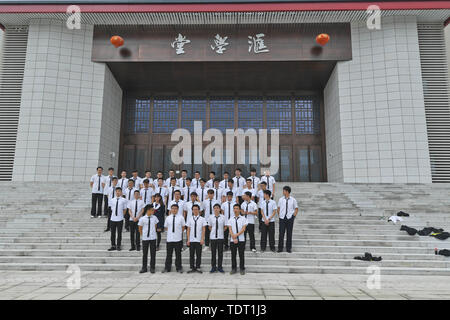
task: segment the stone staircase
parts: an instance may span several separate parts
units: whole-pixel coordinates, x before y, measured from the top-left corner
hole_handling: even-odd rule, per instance
[[[440,227],[450,231],[450,186],[442,184],[421,185],[304,183],[279,183],[276,198],[280,198],[282,186],[288,184],[293,188],[293,195],[299,202],[302,211],[294,224],[293,253],[256,253],[246,252],[247,272],[323,273],[338,274],[366,274],[367,266],[378,265],[381,269],[381,274],[410,274],[450,275],[450,258],[434,255],[434,248],[450,248],[450,239],[442,241],[430,237],[410,236],[400,229],[401,222],[396,225],[387,222],[388,216],[400,210],[412,214],[402,223],[419,229],[426,226]],[[22,183],[0,182],[3,191],[0,195],[0,270],[64,270],[71,264],[76,264],[84,271],[139,270],[141,265],[141,252],[129,252],[129,233],[123,233],[123,252],[109,252],[109,233],[103,233],[106,223],[104,218],[90,219],[90,192],[86,184],[78,183],[61,184],[55,183]],[[366,262],[352,259],[356,255],[361,255],[367,251],[384,259],[380,262]],[[157,254],[157,270],[162,270],[165,257],[165,244]],[[202,258],[203,271],[209,269],[210,251],[204,251]],[[226,252],[224,258],[224,269],[230,270],[230,253]],[[183,267],[188,268],[188,250],[183,255]],[[259,249],[259,233],[256,232],[257,244]]]

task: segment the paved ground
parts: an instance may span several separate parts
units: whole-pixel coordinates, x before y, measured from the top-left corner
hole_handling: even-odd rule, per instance
[[[80,287],[76,289],[77,283],[75,273],[70,274],[65,272],[44,272],[28,271],[15,272],[1,271],[0,276],[0,300],[19,299],[139,299],[207,299],[236,300],[247,299],[251,300],[278,299],[300,300],[323,299],[403,299],[450,299],[450,282],[448,277],[432,276],[381,276],[380,289],[369,289],[367,285],[367,276],[337,275],[327,275],[271,274],[248,274],[244,275],[200,274],[193,275],[172,273],[168,274],[154,273],[138,274],[134,272],[82,272]]]

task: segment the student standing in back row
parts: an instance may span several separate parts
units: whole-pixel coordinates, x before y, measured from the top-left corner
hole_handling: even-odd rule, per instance
[[[101,167],[97,167],[97,174],[92,176],[90,180],[90,186],[92,190],[92,201],[91,214],[91,218],[100,217],[102,214],[102,205],[104,189],[104,178],[102,174],[103,170],[103,168]]]
[[[109,199],[108,189],[111,188],[112,184],[112,180],[114,177],[114,170],[111,166],[109,169],[108,167],[108,177],[107,175],[104,179],[104,216],[107,217],[108,217],[109,209],[108,203]]]
[[[283,187],[283,188],[283,197],[279,199],[278,205],[279,223],[279,235],[278,252],[282,252],[284,244],[284,234],[287,233],[286,247],[286,251],[291,254],[292,246],[292,239],[293,227],[295,218],[298,213],[298,205],[296,199],[290,196],[291,190],[292,189],[288,186]]]
[[[117,177],[113,177],[111,187],[104,188],[107,190],[108,202],[108,206],[107,204],[108,210],[107,228],[103,231],[106,232],[110,231],[110,227],[111,211],[111,200],[115,198],[116,196],[116,189],[118,181]]]

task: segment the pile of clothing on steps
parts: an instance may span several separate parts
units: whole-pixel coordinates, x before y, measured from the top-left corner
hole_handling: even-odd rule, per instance
[[[378,257],[372,256],[372,254],[368,252],[365,252],[364,256],[356,256],[353,258],[357,260],[368,261],[381,261],[382,259],[381,255],[380,257]]]
[[[393,222],[395,224],[399,221],[403,221],[403,218],[401,217],[409,217],[409,214],[402,211],[399,211],[397,214],[392,216],[388,218],[388,222]]]
[[[413,235],[417,234],[421,236],[431,236],[436,238],[440,240],[445,240],[450,237],[450,233],[448,232],[444,232],[444,229],[439,228],[439,229],[432,227],[426,227],[421,230],[418,230],[414,228],[409,227],[405,225],[402,225],[400,229],[402,231],[406,231],[409,235]]]

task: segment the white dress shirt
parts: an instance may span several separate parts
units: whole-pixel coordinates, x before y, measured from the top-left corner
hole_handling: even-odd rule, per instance
[[[191,185],[196,188],[200,188],[201,187],[200,183],[200,179],[193,178],[192,181]]]
[[[182,189],[187,186],[186,179],[188,178],[182,178],[182,177],[177,180],[177,185]]]
[[[166,187],[170,187],[171,185],[171,177],[167,178],[164,182],[164,184]],[[176,180],[177,182],[177,179]],[[176,184],[177,186],[177,183]]]
[[[256,176],[251,176],[247,178],[252,180],[252,188],[256,190],[257,190],[258,186],[258,185],[260,182],[260,178]]]
[[[248,225],[247,219],[246,218],[242,216],[238,216],[238,217],[233,216],[232,218],[228,220],[227,225],[227,226],[231,226],[231,228],[234,234],[236,234],[241,231],[243,227]],[[245,237],[244,232],[238,236],[238,240],[239,242],[243,242],[245,241]],[[230,242],[233,242],[233,239],[230,233]]]
[[[233,178],[234,184],[234,189],[235,187],[237,194],[235,195],[239,196],[242,196],[242,191],[246,184],[245,178],[241,177],[235,177]]]
[[[128,186],[128,179],[126,178],[122,178],[118,179],[118,182],[117,187],[119,187],[123,190],[127,188]]]
[[[284,219],[286,216],[288,219],[292,218],[296,208],[298,208],[298,205],[296,199],[291,196],[290,196],[287,200],[285,196],[284,196],[278,200],[279,216],[280,219]],[[286,201],[288,204],[287,208],[286,206]],[[287,217],[286,214],[286,210],[287,212]]]
[[[198,200],[201,202],[205,200],[206,198],[207,200],[207,192],[209,189],[205,186],[206,187],[202,188],[201,187],[196,190],[196,192],[198,196]]]
[[[249,192],[251,193],[251,197],[255,197],[256,195],[256,190],[254,189],[249,189],[246,187],[242,190],[242,194],[245,194],[245,192]]]
[[[156,225],[158,224],[159,220],[156,216],[152,214],[151,216],[146,215],[140,218],[138,224],[138,226],[142,226],[142,239],[143,241],[150,240],[156,240],[157,238]]]
[[[209,217],[210,215],[214,215],[214,206],[215,204],[219,204],[220,206],[220,202],[215,200],[216,199],[208,199],[204,201],[203,200],[202,206],[203,204],[204,216],[207,222],[209,221]]]
[[[165,218],[164,227],[167,228],[166,236],[167,238],[167,242],[178,242],[182,241],[183,228],[186,224],[184,218],[178,214],[175,215],[171,214]],[[175,220],[175,225],[174,223]]]
[[[116,194],[115,187],[111,186],[112,187],[107,187],[105,188],[107,193],[108,199],[108,207],[112,206],[111,205],[111,200],[115,198],[116,198]]]
[[[179,190],[181,193],[181,189],[177,186],[171,186],[167,188],[168,192],[169,201],[171,201],[175,199],[175,191]]]
[[[220,188],[211,187],[213,188],[209,188],[214,191],[214,199],[220,202],[222,202],[222,198],[224,189],[219,187]]]
[[[260,180],[260,182],[264,182],[263,181],[267,183],[267,190],[270,190],[273,194],[273,187],[276,182],[273,176],[262,176]]]
[[[130,201],[134,199],[134,191],[139,190],[133,187],[132,189],[131,189],[127,187],[127,188],[123,190],[123,194],[128,201]]]
[[[91,177],[90,182],[94,183],[93,184],[92,189],[92,193],[97,194],[102,194],[104,193],[104,189],[102,185],[103,182],[104,184],[105,178],[103,175],[98,176],[100,175],[96,174]]]
[[[107,195],[108,197],[108,188],[112,186],[112,178],[115,176],[109,176],[109,175],[104,177],[104,182],[103,182],[105,185],[104,191],[104,195]]]
[[[226,200],[228,201],[223,202],[221,206],[221,208],[226,219],[227,220],[234,216],[233,207],[236,203],[234,200],[230,201]]]
[[[137,199],[139,200],[134,199],[130,201],[128,201],[127,207],[129,210],[130,217],[129,220],[132,221],[135,219],[133,218],[137,218],[142,208],[144,208],[145,204],[143,200]]]
[[[166,204],[166,196],[168,195],[168,191],[167,188],[163,187],[161,187],[157,186],[156,188],[155,186],[155,194],[159,193],[161,196],[163,200],[164,204]]]
[[[223,196],[227,197],[227,194],[230,190],[233,194],[232,200],[235,201],[236,201],[237,192],[236,188],[231,189],[228,187],[224,189],[222,195],[223,193]]]
[[[171,207],[174,204],[178,204],[178,215],[183,216],[181,217],[185,216],[183,214],[185,201],[181,200],[178,201],[178,202],[175,200],[171,201],[170,200],[167,208],[170,213]]]
[[[182,194],[184,198],[185,201],[189,201],[191,199],[190,197],[191,193],[196,192],[196,188],[192,186],[192,184],[189,186],[185,185],[187,186],[184,188],[182,188]]]
[[[211,226],[210,236],[210,240],[224,239],[224,229],[226,222],[224,215],[220,214],[218,215],[216,219],[216,215],[209,215],[209,219],[208,223],[210,227]]]
[[[228,188],[228,180],[231,180],[229,179],[224,179],[219,183],[219,187],[224,189],[227,188]]]
[[[214,184],[214,179],[210,179],[206,182],[205,187],[209,188],[213,188]]]
[[[186,225],[186,226],[190,228],[190,232],[189,239],[190,242],[200,242],[202,237],[202,228],[206,226],[207,226],[206,219],[201,216],[191,216]]]
[[[128,180],[133,180],[134,182],[134,188],[139,190],[141,187],[142,182],[142,178],[138,177],[134,178],[135,177],[132,177]]]
[[[183,209],[186,213],[186,221],[188,221],[190,217],[192,217],[192,207],[195,203],[196,204],[199,206],[199,210],[200,212],[203,211],[202,205],[201,203],[197,201],[193,202],[191,201],[189,201],[184,203],[184,207]]]
[[[268,201],[263,199],[263,200],[259,202],[259,206],[261,209],[261,214],[265,216],[268,220],[269,218],[277,208],[276,202],[274,200],[270,199]],[[273,217],[268,221],[273,222],[275,221],[275,218]],[[264,220],[261,216],[261,221],[264,222]]]
[[[245,211],[250,212],[257,212],[257,208],[258,210],[256,203],[253,201],[245,201],[241,204],[241,208],[245,213]],[[245,216],[249,224],[254,224],[255,222],[255,215],[249,214]]]
[[[123,221],[124,217],[124,210],[126,210],[128,201],[125,199],[121,197],[117,198],[117,197],[111,200],[111,204],[110,206],[112,211],[111,216],[111,221]]]
[[[152,203],[152,196],[154,195],[154,191],[153,189],[149,187],[150,188],[143,188],[140,190],[140,194],[142,198],[142,199],[146,205]]]
[[[257,191],[258,202],[258,206],[261,202],[262,201],[264,201],[264,194],[263,189],[262,191],[261,189]]]

